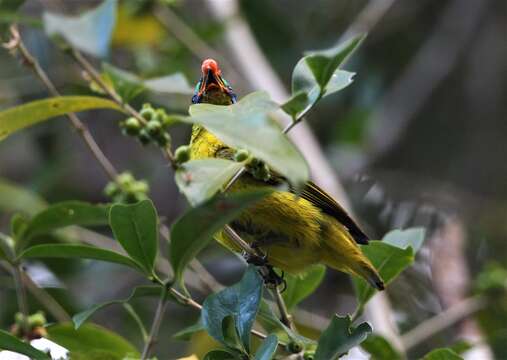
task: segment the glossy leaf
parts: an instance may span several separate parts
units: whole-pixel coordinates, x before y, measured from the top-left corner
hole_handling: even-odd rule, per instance
[[[294,119],[297,117],[298,113],[302,112],[306,108],[310,102],[307,92],[301,91],[291,97],[288,101],[281,105],[281,108]]]
[[[401,360],[403,359],[402,355],[383,337],[376,334],[372,334],[367,337],[367,339],[361,343],[361,348],[367,352],[372,356],[372,359],[380,359]]]
[[[421,247],[424,241],[425,237],[425,228],[411,228],[404,230],[398,230],[398,229],[391,231],[384,236],[382,242],[395,246],[402,249],[406,249],[409,245],[414,251],[414,253],[417,253]]]
[[[276,335],[272,334],[271,334],[263,341],[261,345],[256,352],[254,359],[257,360],[271,360],[273,357],[276,351],[278,344],[278,339]]]
[[[174,223],[171,229],[170,256],[170,260],[175,272],[175,276],[178,282],[181,282],[185,268],[190,261],[210,242],[216,232],[217,232],[241,213],[245,209],[265,196],[270,193],[270,189],[253,192],[240,192],[231,194],[218,196],[188,211]]]
[[[126,303],[132,300],[132,299],[149,296],[160,296],[161,290],[160,286],[140,286],[135,288],[129,297],[125,299],[113,300],[92,306],[92,307],[86,310],[76,314],[72,318],[75,329],[79,329],[95,312],[108,306],[115,304],[121,304]]]
[[[227,351],[223,350],[213,350],[211,351],[205,355],[204,360],[238,360],[240,359],[233,354]]]
[[[112,84],[112,85],[115,90],[125,102],[129,102],[145,90],[141,80],[133,74],[113,66],[107,63],[103,63],[102,67],[104,74]]]
[[[144,271],[142,266],[128,257],[112,251],[91,246],[75,244],[43,244],[41,245],[36,245],[25,250],[19,256],[20,259],[36,258],[64,258],[89,259],[109,262],[127,266],[142,272]]]
[[[180,191],[184,194],[191,205],[195,206],[207,200],[213,196],[224,187],[227,183],[245,164],[223,159],[201,159],[187,162],[181,165],[176,172],[175,179]]]
[[[427,354],[423,357],[423,360],[463,360],[463,358],[451,349],[449,348],[442,348],[440,349],[436,349]]]
[[[105,57],[108,53],[112,35],[116,20],[116,14],[117,0],[105,0],[102,4],[94,9],[85,12],[78,16],[73,17],[57,14],[53,14],[47,12],[43,14],[43,20],[46,33],[50,36],[58,36],[62,37],[76,48],[94,56],[101,57]]]
[[[264,161],[275,170],[286,176],[295,187],[301,186],[308,180],[309,172],[305,159],[297,149],[281,131],[268,114],[278,109],[277,105],[272,101],[266,92],[255,92],[246,96],[237,103],[229,106],[222,106],[207,104],[197,104],[190,107],[190,117],[183,120],[185,121],[202,125],[231,147],[248,149],[253,156]]]
[[[69,113],[97,109],[111,109],[121,111],[121,108],[113,101],[97,97],[89,96],[61,96],[42,100],[38,100],[23,104],[0,112],[0,141],[17,131],[49,119]]]
[[[308,269],[303,273],[296,275],[286,274],[285,278],[287,286],[285,291],[282,294],[288,309],[290,310],[315,291],[315,289],[319,286],[323,279],[325,274],[325,266],[321,265],[315,265]]]
[[[68,201],[51,205],[33,217],[24,232],[24,237],[29,239],[42,234],[46,234],[57,229],[72,225],[93,226],[107,225],[108,221],[108,215],[109,205],[100,204],[96,205],[88,203],[76,201]]]
[[[140,264],[148,274],[152,273],[154,264],[158,250],[158,218],[156,210],[153,204],[150,200],[143,200],[143,201],[130,205],[117,204],[112,206],[109,218],[111,227],[115,237],[130,256]]]
[[[34,192],[25,189],[0,177],[0,211],[7,212],[21,212],[30,215],[34,215],[43,210],[47,206],[47,202]]]
[[[249,267],[240,282],[215,294],[209,295],[203,303],[202,316],[203,325],[211,336],[226,346],[228,346],[223,330],[223,322],[226,317],[232,316],[234,324],[242,344],[246,351],[248,352],[250,348],[250,332],[259,308],[262,296],[263,284],[263,280],[257,272],[255,267]]]
[[[330,325],[324,331],[319,339],[317,349],[315,353],[314,360],[331,360],[336,359],[346,353],[352,348],[362,343],[372,331],[371,326],[367,323],[362,323],[356,327],[353,327],[349,316],[341,317],[335,315],[331,321]]]
[[[0,330],[0,349],[6,350],[23,354],[31,358],[39,360],[43,360],[47,359],[50,360],[50,357],[44,353],[36,349],[27,343],[26,343],[15,337],[6,331]]]
[[[120,336],[104,328],[94,324],[86,324],[76,330],[71,323],[60,324],[52,325],[47,328],[49,339],[69,350],[73,359],[75,354],[79,354],[79,359],[89,359],[94,354],[101,352],[103,356],[102,359],[121,360],[126,357],[140,358],[140,354],[136,348],[126,340]]]

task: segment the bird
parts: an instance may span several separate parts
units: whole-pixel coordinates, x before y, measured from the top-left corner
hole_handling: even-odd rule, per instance
[[[268,195],[245,210],[233,221],[229,224],[233,230],[252,246],[262,251],[267,257],[266,261],[272,266],[290,274],[302,274],[312,265],[323,264],[333,269],[363,278],[376,290],[384,290],[384,283],[379,274],[368,258],[364,255],[359,244],[367,246],[369,238],[343,207],[315,183],[308,181],[299,193],[289,187],[282,189],[278,185],[286,181],[283,177],[270,169],[269,176],[256,176],[247,170],[227,191],[236,192],[268,188],[273,189]],[[225,106],[233,106],[237,101],[237,97],[223,76],[217,61],[210,59],[202,61],[200,78],[196,86],[192,100],[193,104],[204,103]],[[191,160],[212,158],[233,159],[236,149],[231,148],[203,126],[194,123],[189,146]],[[223,229],[214,236],[217,241],[232,251],[242,251]]]

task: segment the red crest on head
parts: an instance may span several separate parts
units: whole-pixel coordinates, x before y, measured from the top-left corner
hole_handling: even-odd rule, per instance
[[[201,69],[203,74],[210,70],[211,70],[213,74],[221,75],[221,71],[219,67],[217,62],[213,59],[209,58],[209,59],[204,60],[201,66]]]

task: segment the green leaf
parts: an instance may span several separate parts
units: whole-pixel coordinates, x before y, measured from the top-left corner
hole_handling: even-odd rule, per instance
[[[218,196],[213,198],[199,206],[191,209],[175,222],[171,229],[170,256],[170,260],[175,272],[175,278],[181,284],[185,268],[190,261],[211,241],[215,233],[241,213],[245,209],[271,192],[268,188],[263,190],[252,192],[239,192],[232,194]]]
[[[175,177],[176,182],[180,190],[186,197],[191,205],[195,206],[207,200],[213,196],[225,186],[228,182],[245,164],[223,159],[202,159],[200,160],[194,160],[184,163],[177,169]]]
[[[46,201],[37,194],[8,181],[0,178],[0,211],[11,212],[22,212],[32,216],[45,209],[47,205]]]
[[[421,247],[424,241],[425,237],[425,229],[420,227],[418,228],[412,228],[404,230],[400,230],[396,229],[386,234],[382,240],[382,242],[395,246],[402,249],[405,249],[410,246],[413,249],[414,253],[417,253]]]
[[[36,349],[30,345],[26,343],[15,337],[6,331],[0,330],[0,349],[7,350],[18,353],[23,354],[33,359],[40,360],[46,359],[50,360],[50,357],[44,353]]]
[[[176,73],[170,75],[161,77],[144,80],[143,84],[148,90],[162,94],[176,94],[189,95],[193,94],[194,90],[190,85],[184,75],[180,73]]]
[[[288,101],[281,105],[281,108],[295,120],[298,114],[306,108],[310,102],[307,92],[301,91],[292,96]]]
[[[103,63],[102,66],[105,76],[107,76],[112,83],[115,90],[120,96],[124,102],[129,102],[143,92],[145,89],[140,79],[132,73],[125,71],[107,63]]]
[[[276,351],[278,344],[278,339],[276,335],[272,334],[266,338],[256,352],[254,360],[271,360]]]
[[[12,260],[15,258],[14,249],[14,242],[12,238],[0,232],[0,260]]]
[[[263,284],[263,280],[257,272],[255,267],[249,267],[240,282],[215,294],[209,295],[203,303],[202,314],[203,325],[211,336],[224,345],[229,346],[224,335],[222,326],[224,318],[232,315],[235,327],[243,345],[247,352],[250,350],[250,332],[257,314],[262,296]]]
[[[128,266],[139,271],[144,272],[144,268],[135,261],[125,256],[110,250],[103,249],[91,246],[75,244],[44,244],[31,247],[27,249],[18,256],[22,259],[33,258],[64,258],[89,259],[109,262]]]
[[[142,297],[151,296],[159,296],[161,292],[161,286],[140,286],[135,288],[129,297],[125,299],[113,300],[96,305],[86,310],[76,314],[72,318],[75,329],[79,329],[95,312],[110,305],[127,303],[133,299]]]
[[[148,274],[152,273],[154,264],[158,250],[158,218],[156,210],[153,204],[150,200],[143,200],[143,201],[130,205],[117,204],[112,206],[110,213],[110,225],[113,231],[114,236],[120,243],[127,253],[143,267]]]
[[[272,100],[266,92],[255,92],[246,96],[237,103],[229,106],[222,106],[207,104],[195,104],[190,107],[190,117],[182,120],[202,125],[224,142],[230,146],[249,150],[253,156],[264,161],[275,170],[286,176],[291,183],[297,187],[301,186],[308,180],[309,172],[305,159],[297,149],[281,131],[268,114],[279,108]]]
[[[402,355],[383,337],[379,335],[375,334],[371,334],[366,340],[361,343],[361,347],[372,356],[372,359],[380,359],[401,360],[403,359]]]
[[[423,360],[463,360],[463,358],[455,352],[449,348],[442,348],[440,349],[436,349],[432,351],[424,356]]]
[[[317,349],[315,353],[314,360],[331,360],[336,359],[342,355],[347,353],[350,349],[362,343],[367,337],[372,330],[371,326],[367,323],[362,323],[356,327],[352,327],[350,316],[342,317],[335,315],[330,324],[322,334],[318,342]]]
[[[386,285],[399,275],[404,270],[414,262],[414,255],[411,247],[404,250],[394,246],[377,241],[371,241],[367,246],[360,246],[363,252],[377,270]],[[364,280],[360,278],[354,277],[352,278],[359,306],[361,308],[369,301],[376,291]]]
[[[35,215],[28,225],[24,233],[24,239],[30,239],[38,235],[46,234],[57,229],[73,225],[90,226],[94,226],[107,225],[108,221],[108,215],[109,205],[100,204],[96,205],[88,203],[76,201],[68,201],[55,204],[48,207],[44,210]]]
[[[315,291],[322,281],[324,277],[326,269],[324,265],[316,265],[307,269],[304,273],[296,275],[286,274],[285,278],[287,286],[282,295],[285,301],[288,311],[292,309],[299,303]]]
[[[104,328],[94,324],[85,324],[76,330],[71,323],[53,325],[48,327],[48,338],[71,352],[71,357],[74,358],[73,353],[91,355],[95,352],[102,351],[106,352],[110,356],[106,359],[117,360],[121,360],[129,355],[140,358],[140,355],[136,348],[122,337]],[[84,360],[90,357],[83,357]]]
[[[116,0],[105,0],[101,5],[76,17],[65,16],[58,14],[53,14],[45,12],[43,15],[43,20],[46,33],[50,36],[58,36],[62,37],[78,49],[95,56],[100,57],[105,57],[108,53],[112,35],[115,26],[116,18]]]
[[[204,360],[238,360],[238,357],[231,353],[227,351],[223,350],[213,350],[211,351],[205,355]]]
[[[62,96],[33,101],[16,107],[5,110],[0,112],[0,141],[13,133],[24,128],[28,127],[51,118],[69,113],[95,109],[112,109],[121,111],[121,108],[113,101],[97,97],[89,96]]]
[[[172,336],[174,339],[187,341],[190,340],[191,336],[196,333],[205,330],[201,319],[199,319],[198,322],[179,331]]]

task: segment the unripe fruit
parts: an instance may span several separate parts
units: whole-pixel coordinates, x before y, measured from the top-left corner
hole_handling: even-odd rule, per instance
[[[163,148],[163,147],[167,147],[170,142],[171,142],[171,138],[169,134],[165,132],[161,131],[156,137],[155,139],[158,145],[159,146]]]
[[[45,317],[44,313],[43,313],[39,311],[34,314],[30,315],[28,318],[28,322],[31,328],[32,327],[38,327],[43,326],[45,325],[47,321]]]
[[[155,118],[156,114],[155,110],[148,104],[144,104],[142,110],[141,108],[140,114],[145,120],[149,121]]]
[[[185,145],[186,146],[181,146],[176,149],[175,154],[175,160],[179,163],[183,163],[188,161],[189,159],[190,161],[190,147]]]
[[[138,135],[138,138],[141,143],[141,144],[146,145],[150,143],[152,139],[146,129],[141,129],[141,130]]]
[[[160,131],[162,127],[161,123],[157,120],[151,120],[146,124],[146,128],[148,132],[151,136],[153,136],[157,135]]]
[[[115,183],[111,182],[107,184],[104,190],[105,195],[109,197],[113,197],[119,193],[119,189],[117,185]]]
[[[124,129],[127,134],[133,136],[138,134],[141,128],[141,124],[140,124],[139,120],[133,117],[129,117],[123,124]]]
[[[249,151],[244,149],[240,149],[236,151],[234,155],[234,160],[237,162],[242,162],[247,160],[250,155]]]

